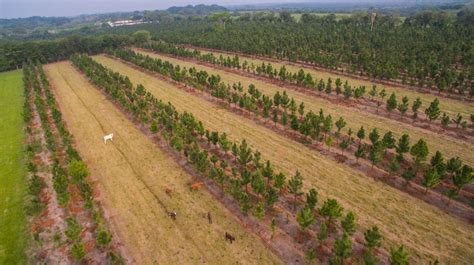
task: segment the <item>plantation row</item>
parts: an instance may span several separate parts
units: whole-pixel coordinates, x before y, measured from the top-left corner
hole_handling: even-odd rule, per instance
[[[89,212],[92,222],[97,229],[94,234],[96,239],[95,244],[99,247],[101,252],[108,253],[109,257],[111,261],[120,261],[120,257],[115,253],[109,244],[112,238],[107,229],[99,208],[93,201],[92,190],[86,179],[89,175],[87,167],[72,144],[72,136],[66,128],[62,120],[60,111],[57,107],[55,99],[50,89],[48,81],[40,65],[35,66],[29,65],[24,68],[24,73],[32,82],[30,83],[35,93],[35,106],[40,118],[42,127],[46,140],[46,145],[48,150],[51,155],[53,163],[51,171],[53,178],[53,187],[55,191],[59,205],[67,212],[69,217],[65,220],[67,226],[64,232],[71,245],[70,252],[73,258],[78,261],[83,260],[86,256],[85,244],[81,238],[81,234],[86,227],[82,227],[78,219],[78,215],[69,209],[72,205],[71,197],[74,190],[73,186],[77,187],[84,202],[84,206]],[[31,114],[25,115],[26,119],[31,119]],[[31,113],[30,109],[25,109],[25,113]]]
[[[36,216],[45,208],[46,204],[42,199],[40,195],[46,185],[43,179],[38,174],[38,163],[34,161],[35,156],[40,154],[43,150],[42,146],[39,142],[32,127],[33,123],[33,111],[32,107],[30,86],[32,82],[30,75],[26,75],[32,70],[30,65],[24,65],[23,72],[24,95],[25,99],[23,109],[23,114],[24,122],[26,125],[26,132],[28,135],[27,139],[26,153],[25,157],[26,159],[25,163],[29,174],[28,194],[26,210],[28,214]]]
[[[277,69],[273,67],[271,63],[256,65],[249,63],[245,60],[241,63],[239,57],[236,55],[232,57],[215,56],[211,53],[202,54],[197,50],[189,50],[185,48],[161,42],[151,42],[153,43],[141,45],[140,47],[163,53],[169,54],[186,58],[192,58],[204,62],[228,68],[241,70],[248,74],[256,75],[280,82],[284,85],[294,85],[318,96],[329,99],[335,98],[349,100],[353,103],[375,109],[374,113],[380,115],[380,106],[385,106],[384,114],[389,117],[396,109],[401,118],[410,116],[412,121],[408,124],[423,123],[432,126],[436,126],[443,130],[449,130],[456,131],[462,134],[466,134],[469,129],[468,122],[459,112],[455,117],[451,117],[446,113],[441,112],[439,99],[433,100],[429,106],[423,111],[424,115],[420,113],[422,102],[420,98],[416,98],[410,105],[410,100],[406,95],[400,100],[394,92],[387,98],[388,95],[385,89],[377,90],[377,86],[373,85],[371,90],[367,92],[367,87],[363,86],[355,87],[351,86],[347,80],[343,83],[342,79],[338,78],[334,81],[335,88],[331,78],[319,80],[315,77],[301,69],[296,73],[289,72],[284,65]],[[474,114],[471,114],[470,121],[474,125]]]
[[[337,147],[343,152],[353,152],[357,163],[359,158],[367,158],[372,164],[395,174],[401,175],[407,182],[414,181],[420,183],[428,189],[436,189],[441,183],[445,184],[436,191],[443,193],[451,199],[459,196],[461,189],[473,181],[473,169],[468,165],[464,165],[458,157],[445,160],[441,152],[437,151],[427,164],[429,149],[423,138],[411,146],[409,134],[404,134],[397,141],[390,131],[381,136],[375,127],[368,135],[370,144],[365,141],[366,132],[363,126],[355,133],[358,141],[354,139],[354,132],[349,128],[345,134],[342,130],[346,126],[346,122],[342,117],[333,119],[332,115],[324,115],[322,108],[318,115],[311,111],[306,113],[304,102],[298,103],[284,92],[281,95],[278,91],[274,96],[263,95],[253,84],[248,87],[248,96],[240,84],[226,84],[220,81],[219,75],[210,75],[204,71],[199,71],[194,68],[186,70],[167,62],[127,50],[116,50],[113,54],[122,59],[149,70],[171,78],[176,81],[182,82],[209,93],[214,97],[224,100],[229,104],[233,104],[262,117],[290,128],[294,131],[300,133],[306,142],[314,140],[325,143],[330,148],[337,142]],[[468,203],[473,199],[469,193],[465,198],[461,198],[461,202]],[[334,124],[336,128],[333,132]]]
[[[356,243],[350,236],[356,231],[355,215],[350,212],[341,220],[341,229],[337,224],[337,220],[343,216],[343,208],[335,199],[327,199],[320,208],[316,208],[318,200],[318,193],[313,187],[306,194],[302,192],[303,179],[298,170],[295,175],[288,180],[285,174],[281,172],[275,172],[270,161],[262,162],[260,151],[249,148],[245,140],[239,143],[229,141],[225,133],[206,130],[200,121],[196,120],[192,114],[185,112],[180,114],[171,103],[166,104],[158,100],[141,85],[133,86],[128,78],[110,70],[95,62],[88,56],[73,56],[72,61],[95,84],[108,94],[136,119],[146,125],[152,133],[161,135],[166,142],[189,162],[200,175],[206,177],[215,183],[224,191],[229,193],[239,204],[244,213],[251,213],[258,219],[262,219],[271,212],[276,204],[285,205],[282,200],[292,201],[293,211],[304,194],[306,198],[304,206],[299,208],[296,220],[303,231],[308,231],[318,230],[317,238],[322,242],[332,237],[336,238],[333,248],[334,256],[330,259],[339,265],[351,256],[352,245]],[[381,236],[376,225],[365,232],[365,258],[375,262],[378,258],[374,250],[380,246]],[[405,247],[393,248],[391,258],[393,262],[409,259]],[[271,229],[275,231],[277,224],[272,218]],[[284,195],[287,189],[291,195],[292,199]],[[309,255],[314,257],[314,250],[310,249]]]
[[[148,28],[154,36],[172,43],[190,44],[204,47],[289,60],[293,62],[303,62],[324,67],[378,78],[433,89],[440,89],[459,94],[472,89],[474,78],[472,48],[472,10],[463,10],[452,16],[444,12],[423,12],[407,18],[402,22],[398,17],[391,15],[384,16],[378,13],[372,26],[370,13],[358,14],[338,20],[332,15],[320,17],[310,14],[303,14],[299,22],[294,21],[290,15],[280,16],[256,14],[247,14],[236,19],[224,18],[218,20],[211,18],[199,20],[180,20]],[[318,36],[311,39],[307,36]]]

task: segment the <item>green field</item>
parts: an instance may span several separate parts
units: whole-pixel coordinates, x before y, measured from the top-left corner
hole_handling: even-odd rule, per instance
[[[25,251],[27,241],[26,238],[26,220],[23,201],[25,194],[26,181],[25,172],[22,161],[23,149],[23,135],[22,131],[23,125],[22,111],[23,99],[22,72],[19,70],[0,73],[0,179],[0,264],[23,264],[27,263]]]

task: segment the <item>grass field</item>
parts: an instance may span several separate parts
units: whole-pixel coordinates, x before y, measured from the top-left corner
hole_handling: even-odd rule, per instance
[[[356,86],[365,85],[369,91],[373,84],[369,81],[362,80],[334,74],[322,71],[319,71],[309,67],[301,67],[292,65],[288,63],[281,63],[271,62],[272,66],[279,68],[284,64],[287,70],[294,73],[298,71],[302,68],[307,72],[311,74],[318,79],[322,78],[326,80],[331,77],[333,81],[339,77],[342,81],[348,80],[349,84]],[[443,112],[445,112],[454,117],[457,113],[461,113],[465,119],[469,120],[469,115],[474,113],[474,104],[464,102],[457,100],[440,97],[440,107]],[[396,87],[377,84],[378,90],[380,91],[382,87],[386,89],[388,95],[395,91],[399,100],[404,96],[408,96],[410,100],[410,105],[418,96],[422,101],[422,109],[424,110],[436,97],[436,95],[421,93],[412,90]],[[268,63],[268,61],[241,56],[241,61],[246,60],[250,63],[259,64],[259,66],[263,62]],[[212,53],[216,56],[229,56],[226,53],[214,52]],[[210,52],[202,50],[200,51],[205,54]]]
[[[211,73],[217,73],[221,76],[223,81],[231,83],[241,82],[246,88],[251,83],[255,84],[257,88],[267,95],[273,95],[278,91],[286,90],[289,96],[294,98],[298,103],[303,101],[305,104],[306,111],[312,110],[313,112],[318,113],[321,107],[325,110],[325,114],[331,114],[334,120],[342,116],[347,122],[346,130],[351,127],[354,132],[358,130],[360,126],[364,126],[366,130],[366,135],[375,127],[384,133],[389,130],[392,131],[397,138],[407,132],[410,136],[411,143],[415,143],[418,139],[422,138],[426,140],[429,145],[432,154],[437,150],[441,151],[446,157],[452,157],[459,156],[462,160],[471,165],[474,165],[474,147],[469,144],[445,135],[436,134],[424,129],[415,127],[387,118],[365,112],[365,111],[332,103],[326,100],[289,89],[254,79],[223,71],[189,62],[151,53],[145,53],[151,56],[164,59],[173,63],[188,67],[195,67],[198,69],[203,69]]]
[[[135,264],[192,264],[201,263],[234,264],[238,263],[249,264],[276,264],[280,263],[277,257],[268,250],[258,238],[244,228],[231,213],[205,191],[191,192],[189,187],[190,177],[174,160],[160,150],[96,89],[66,61],[45,66],[45,70],[55,88],[59,104],[68,127],[75,137],[77,148],[86,161],[98,183],[98,188],[105,206],[111,217],[111,224]],[[224,231],[232,233],[237,239],[232,245],[224,241]],[[163,204],[170,210],[177,212],[177,220],[173,221],[167,216]],[[114,133],[114,140],[104,145],[102,136],[109,133]],[[212,214],[214,223],[209,226],[206,215],[209,210]],[[166,194],[165,188],[172,189],[172,198]]]
[[[0,184],[0,264],[27,264],[27,259],[25,251],[27,243],[27,221],[24,210],[24,197],[26,193],[26,183],[25,170],[23,164],[23,119],[22,115],[23,99],[23,89],[22,74],[21,70],[0,73]]]
[[[442,263],[461,264],[467,264],[474,259],[474,254],[472,250],[474,246],[474,227],[451,216],[398,190],[389,187],[383,183],[375,181],[344,164],[340,164],[312,150],[301,144],[288,139],[247,119],[232,113],[191,94],[178,89],[168,83],[136,70],[115,60],[102,56],[94,56],[95,60],[129,77],[132,82],[136,84],[140,83],[156,97],[165,101],[169,101],[181,111],[185,110],[193,113],[209,129],[227,133],[234,140],[246,139],[252,147],[262,152],[263,159],[269,159],[275,164],[277,169],[292,175],[298,168],[305,179],[305,189],[314,186],[322,197],[320,201],[328,197],[336,198],[344,207],[357,213],[360,225],[364,228],[375,224],[379,226],[385,237],[384,242],[385,247],[400,243],[407,245],[411,250],[414,264],[427,260],[436,254]]]

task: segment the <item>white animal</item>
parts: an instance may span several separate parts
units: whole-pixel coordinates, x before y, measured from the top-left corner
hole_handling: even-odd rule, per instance
[[[104,141],[106,145],[107,141],[107,140],[111,140],[112,142],[113,138],[113,133],[112,133],[108,135],[105,135],[104,137]]]

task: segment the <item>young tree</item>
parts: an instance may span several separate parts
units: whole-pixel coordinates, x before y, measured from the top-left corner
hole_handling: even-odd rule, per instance
[[[356,158],[356,163],[357,163],[359,158],[363,158],[365,155],[365,147],[364,149],[363,145],[359,145],[357,149],[354,154]]]
[[[460,190],[466,185],[474,181],[474,176],[472,167],[468,166],[469,165],[464,165],[460,170],[456,171],[454,175],[453,176],[453,183],[457,188],[457,189],[458,194]]]
[[[384,152],[384,147],[383,143],[379,141],[380,142],[376,142],[371,148],[369,154],[369,159],[372,163],[372,168],[382,160],[382,156]]]
[[[319,231],[317,235],[318,240],[322,243],[323,241],[327,239],[328,235],[328,228],[326,224],[327,223],[321,223],[321,225]]]
[[[375,128],[374,128],[369,135],[369,138],[373,146],[374,145],[379,140],[380,136],[377,129]]]
[[[281,172],[275,175],[274,184],[274,188],[278,189],[281,192],[282,189],[285,188],[286,176]]]
[[[385,148],[390,149],[396,148],[395,147],[396,141],[394,137],[392,132],[391,131],[387,131],[389,132],[385,133],[382,139],[382,143],[384,144]]]
[[[322,207],[318,209],[319,214],[327,218],[328,225],[331,226],[334,222],[334,220],[338,218],[342,215],[343,207],[334,199],[327,199],[324,203]]]
[[[297,221],[303,231],[308,227],[316,222],[316,221],[313,215],[311,208],[307,206],[301,209],[301,210],[297,215]]]
[[[407,184],[416,177],[416,172],[414,168],[410,167],[402,174],[402,177],[406,180],[406,184]]]
[[[363,126],[361,126],[361,127],[357,133],[358,134],[356,134],[359,139],[359,146],[360,146],[362,141],[365,137],[365,130]]]
[[[435,187],[440,184],[440,178],[436,169],[432,168],[425,172],[424,179],[422,184],[426,187],[426,194],[428,191],[428,189],[431,189]]]
[[[336,86],[336,94],[339,95],[342,91],[341,87],[342,83],[341,79],[339,78],[337,78],[335,82]]]
[[[314,209],[318,201],[318,195],[317,191],[313,188],[312,187],[306,195],[306,201],[307,207],[311,209],[312,210]]]
[[[349,237],[346,233],[344,233],[341,238],[336,239],[335,244],[334,242],[334,247],[333,251],[335,255],[335,260],[333,260],[333,263],[338,264],[343,264],[345,259],[349,258],[352,254],[352,242]]]
[[[391,265],[409,265],[409,254],[404,245],[402,245],[398,248],[392,248],[390,252],[390,254],[389,261]]]
[[[245,139],[244,139],[241,144],[239,148],[238,155],[238,162],[241,166],[245,168],[250,161],[252,161],[253,157],[251,149],[249,148]]]
[[[377,95],[377,90],[376,85],[373,85],[371,91],[369,91],[369,95],[371,100],[373,100]]]
[[[339,138],[340,135],[340,131],[346,126],[346,122],[345,121],[341,116],[336,122],[335,124],[337,128],[337,132],[336,133]]]
[[[329,151],[330,149],[331,148],[333,143],[333,139],[331,135],[330,134],[327,138],[326,136],[325,143],[328,148]]]
[[[409,105],[409,100],[407,96],[405,96],[402,98],[402,102],[399,104],[397,108],[399,112],[400,112],[402,116],[404,116],[408,109]]]
[[[298,170],[297,169],[295,176],[292,177],[288,182],[288,188],[290,193],[294,195],[294,199],[293,210],[294,211],[296,207],[297,198],[302,195],[305,194],[301,191],[303,184],[303,178]]]
[[[76,160],[74,160],[69,163],[68,168],[68,172],[70,176],[71,176],[75,183],[81,183],[88,175],[89,177],[89,172],[87,167],[85,163],[82,161]]]
[[[344,232],[350,235],[351,235],[355,232],[356,226],[356,215],[351,212],[349,212],[346,216],[341,222],[341,226],[342,226]]]
[[[439,116],[441,112],[440,110],[438,97],[437,99],[436,97],[435,99],[425,111],[425,113],[430,121],[436,120]]]
[[[266,187],[265,182],[261,173],[260,170],[257,170],[255,174],[253,175],[251,183],[252,189],[256,194],[263,195]]]
[[[397,107],[397,103],[396,94],[394,93],[393,92],[387,101],[386,106],[387,111],[390,113]]]
[[[380,247],[381,245],[381,241],[382,237],[377,226],[373,226],[373,227],[369,229],[364,233],[364,237],[366,242],[365,245],[367,249],[371,252],[376,248]]]
[[[418,116],[418,111],[422,104],[422,102],[420,98],[419,97],[413,102],[412,107],[413,115],[413,119],[416,120]]]
[[[416,144],[412,146],[410,150],[410,154],[414,157],[415,164],[416,164],[418,168],[426,159],[429,153],[428,147],[426,143],[423,139],[420,139]]]
[[[400,162],[401,162],[404,160],[403,155],[404,154],[410,151],[409,137],[407,134],[403,134],[399,140],[396,149],[396,151],[398,155],[397,157]]]
[[[447,128],[449,126],[450,122],[451,121],[449,116],[445,113],[444,112],[441,118],[441,124],[443,128]]]

